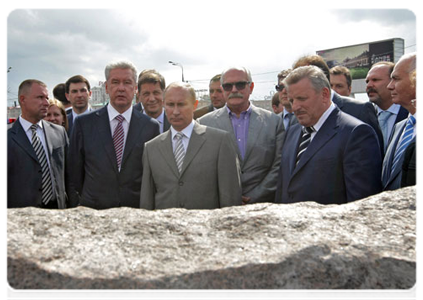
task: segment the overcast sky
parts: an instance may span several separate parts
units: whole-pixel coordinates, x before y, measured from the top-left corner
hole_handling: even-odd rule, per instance
[[[169,60],[183,64],[185,78],[197,89],[207,89],[209,79],[226,68],[235,65],[243,65],[252,71],[255,88],[251,99],[261,99],[273,91],[278,72],[291,66],[298,57],[321,50],[400,37],[405,40],[405,53],[416,51],[416,17],[410,4],[401,6],[408,9],[349,9],[319,5],[308,6],[306,1],[301,1],[301,6],[295,5],[287,6],[286,1],[164,1],[157,1],[142,1],[132,8],[122,5],[123,10],[113,9],[45,9],[49,5],[31,9],[20,6],[10,9],[7,18],[7,67],[13,67],[7,75],[8,104],[17,98],[18,85],[24,80],[30,78],[40,79],[48,85],[50,93],[57,83],[64,82],[73,75],[80,74],[88,78],[92,86],[98,86],[100,81],[104,81],[104,68],[110,61],[124,59],[132,61],[140,71],[147,68],[154,68],[164,75],[167,83],[181,80],[181,68],[168,63]]]

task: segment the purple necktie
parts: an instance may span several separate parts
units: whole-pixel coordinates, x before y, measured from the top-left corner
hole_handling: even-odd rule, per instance
[[[120,170],[122,159],[124,140],[124,131],[122,123],[125,119],[122,115],[119,115],[114,118],[118,121],[118,123],[113,134],[113,142],[116,154],[117,162],[118,169]]]

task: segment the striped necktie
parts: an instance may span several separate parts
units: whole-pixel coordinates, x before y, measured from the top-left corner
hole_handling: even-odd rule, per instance
[[[113,134],[113,142],[115,150],[117,160],[117,164],[119,171],[120,171],[122,160],[123,149],[124,143],[124,131],[122,123],[125,119],[122,115],[119,115],[114,118],[118,121],[118,123]]]
[[[48,164],[45,151],[40,139],[36,133],[37,125],[33,124],[30,128],[32,132],[32,144],[41,167],[42,173],[42,195],[41,199],[44,204],[46,204],[53,199],[53,193],[52,182],[51,178]]]
[[[405,150],[412,139],[413,138],[414,126],[416,124],[416,120],[414,116],[410,115],[410,116],[407,121],[403,134],[395,153],[393,161],[391,170],[391,174],[395,169],[397,165],[401,159]]]
[[[311,140],[311,133],[315,131],[313,127],[304,127],[302,131],[302,135],[298,149],[297,155],[296,164],[298,164],[300,159],[302,155],[306,150]]]
[[[184,134],[180,132],[179,132],[175,135],[174,139],[176,139],[176,141],[174,153],[176,164],[180,174],[182,170],[182,168],[183,162],[185,154],[185,152],[182,141]]]

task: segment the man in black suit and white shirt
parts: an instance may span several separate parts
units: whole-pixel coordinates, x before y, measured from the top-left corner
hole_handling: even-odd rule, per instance
[[[106,92],[110,97],[110,103],[104,107],[91,113],[78,117],[75,121],[70,141],[69,158],[69,163],[72,167],[71,172],[71,181],[79,195],[81,205],[98,209],[103,209],[122,206],[139,207],[142,172],[142,158],[144,147],[144,143],[151,139],[159,134],[159,125],[156,120],[151,119],[132,107],[132,101],[137,90],[137,70],[132,63],[123,61],[109,64],[105,68],[106,82]]]
[[[163,107],[163,96],[164,90],[166,86],[164,77],[160,73],[153,69],[147,69],[142,71],[139,75],[138,80],[138,88],[137,97],[138,103],[133,107],[148,116],[155,119],[159,122],[160,128],[160,133],[162,133],[170,128],[170,124],[166,116],[165,111]]]
[[[70,136],[72,131],[75,118],[79,116],[90,112],[91,110],[89,103],[92,94],[89,81],[81,75],[75,75],[68,79],[65,84],[66,97],[72,105],[72,109],[67,113],[68,123],[68,135]]]
[[[65,171],[65,162],[68,145],[68,139],[64,127],[42,120],[47,114],[48,104],[48,91],[46,85],[39,80],[31,79],[22,82],[19,87],[18,97],[22,112],[18,120],[8,127],[8,208],[32,206],[46,208],[64,208],[77,205],[74,203],[70,203],[66,194]]]

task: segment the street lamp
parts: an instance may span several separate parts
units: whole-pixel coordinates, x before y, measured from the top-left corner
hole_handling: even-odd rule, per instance
[[[183,68],[182,64],[170,61],[169,62],[169,63],[175,66],[177,66],[181,67],[182,71],[182,82],[186,82],[184,80],[184,75]]]

